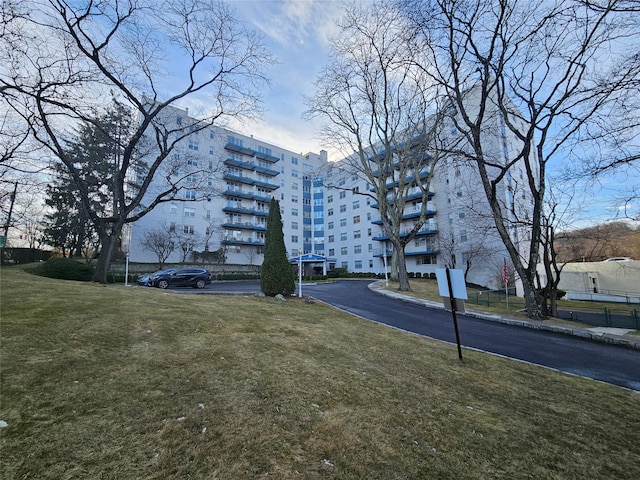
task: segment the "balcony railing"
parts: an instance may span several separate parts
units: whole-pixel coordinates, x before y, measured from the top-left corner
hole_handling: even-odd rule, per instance
[[[234,222],[227,222],[222,224],[223,229],[224,228],[238,230],[266,231],[266,226],[261,224],[256,224],[249,222],[242,222],[238,223]]]

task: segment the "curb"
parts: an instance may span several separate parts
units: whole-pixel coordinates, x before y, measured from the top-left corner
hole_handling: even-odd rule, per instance
[[[586,328],[574,327],[570,327],[549,323],[545,323],[505,317],[498,315],[470,310],[466,310],[464,315],[484,320],[538,330],[548,331],[561,334],[570,335],[586,339],[625,347],[640,350],[640,338],[633,340],[622,336],[609,333],[593,332]],[[386,290],[382,286],[382,281],[369,283],[368,288],[376,294],[382,295],[430,308],[445,310],[443,303],[417,298]]]

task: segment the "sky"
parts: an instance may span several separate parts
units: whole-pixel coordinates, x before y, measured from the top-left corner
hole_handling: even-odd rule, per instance
[[[245,21],[247,25],[262,33],[266,47],[275,56],[278,63],[266,70],[272,85],[263,89],[264,114],[261,121],[246,125],[246,131],[240,126],[240,133],[252,134],[257,138],[299,153],[318,152],[324,148],[319,139],[319,123],[306,121],[302,117],[306,108],[302,98],[313,94],[315,80],[327,62],[329,39],[336,30],[335,21],[340,15],[343,2],[334,0],[233,0],[229,3]]]
[[[331,36],[337,33],[336,20],[340,19],[344,3],[340,0],[230,0],[229,3],[248,26],[263,34],[265,46],[276,58],[278,63],[266,70],[272,85],[263,89],[263,102],[264,113],[260,120],[234,128],[240,132],[299,153],[318,152],[322,149],[329,150],[330,159],[334,160],[332,153],[319,139],[320,121],[309,121],[302,119],[306,108],[303,97],[313,95],[315,81],[328,60],[329,43]],[[587,192],[584,187],[577,188],[586,195],[583,201],[572,200],[576,211],[570,215],[570,223],[585,225],[591,224],[595,218],[608,219],[624,217],[626,213],[638,211],[637,200],[630,205],[618,198],[621,185],[640,182],[637,173],[630,176],[622,174],[602,179]]]

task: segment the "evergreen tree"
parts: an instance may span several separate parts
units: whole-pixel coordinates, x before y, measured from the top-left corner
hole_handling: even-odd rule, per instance
[[[97,236],[84,207],[79,199],[78,189],[62,163],[56,163],[55,168],[55,175],[51,184],[47,185],[45,202],[52,210],[45,217],[44,241],[48,244],[59,249],[64,257],[69,256],[82,256],[87,247],[96,243]]]
[[[109,217],[116,209],[116,201],[119,195],[124,195],[124,189],[129,186],[126,182],[120,188],[119,170],[122,153],[121,139],[127,136],[131,128],[131,114],[124,106],[114,100],[105,114],[80,124],[74,138],[66,143],[65,154],[73,163],[74,167],[73,173],[61,162],[56,165],[56,174],[54,182],[47,189],[46,203],[54,210],[47,216],[46,240],[53,246],[60,248],[64,253],[67,249],[70,255],[80,256],[84,253],[99,249],[100,237],[107,235]]]
[[[264,259],[261,271],[261,288],[265,295],[274,296],[278,294],[290,294],[294,292],[295,288],[295,283],[293,271],[287,257],[283,233],[283,228],[279,204],[277,200],[272,198],[269,209],[269,214],[267,220],[267,229],[266,233]]]

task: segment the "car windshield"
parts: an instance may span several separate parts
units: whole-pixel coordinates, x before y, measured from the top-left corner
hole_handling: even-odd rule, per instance
[[[172,268],[168,269],[166,269],[154,272],[152,275],[153,276],[157,276],[165,274],[169,274],[174,272],[178,269]]]

